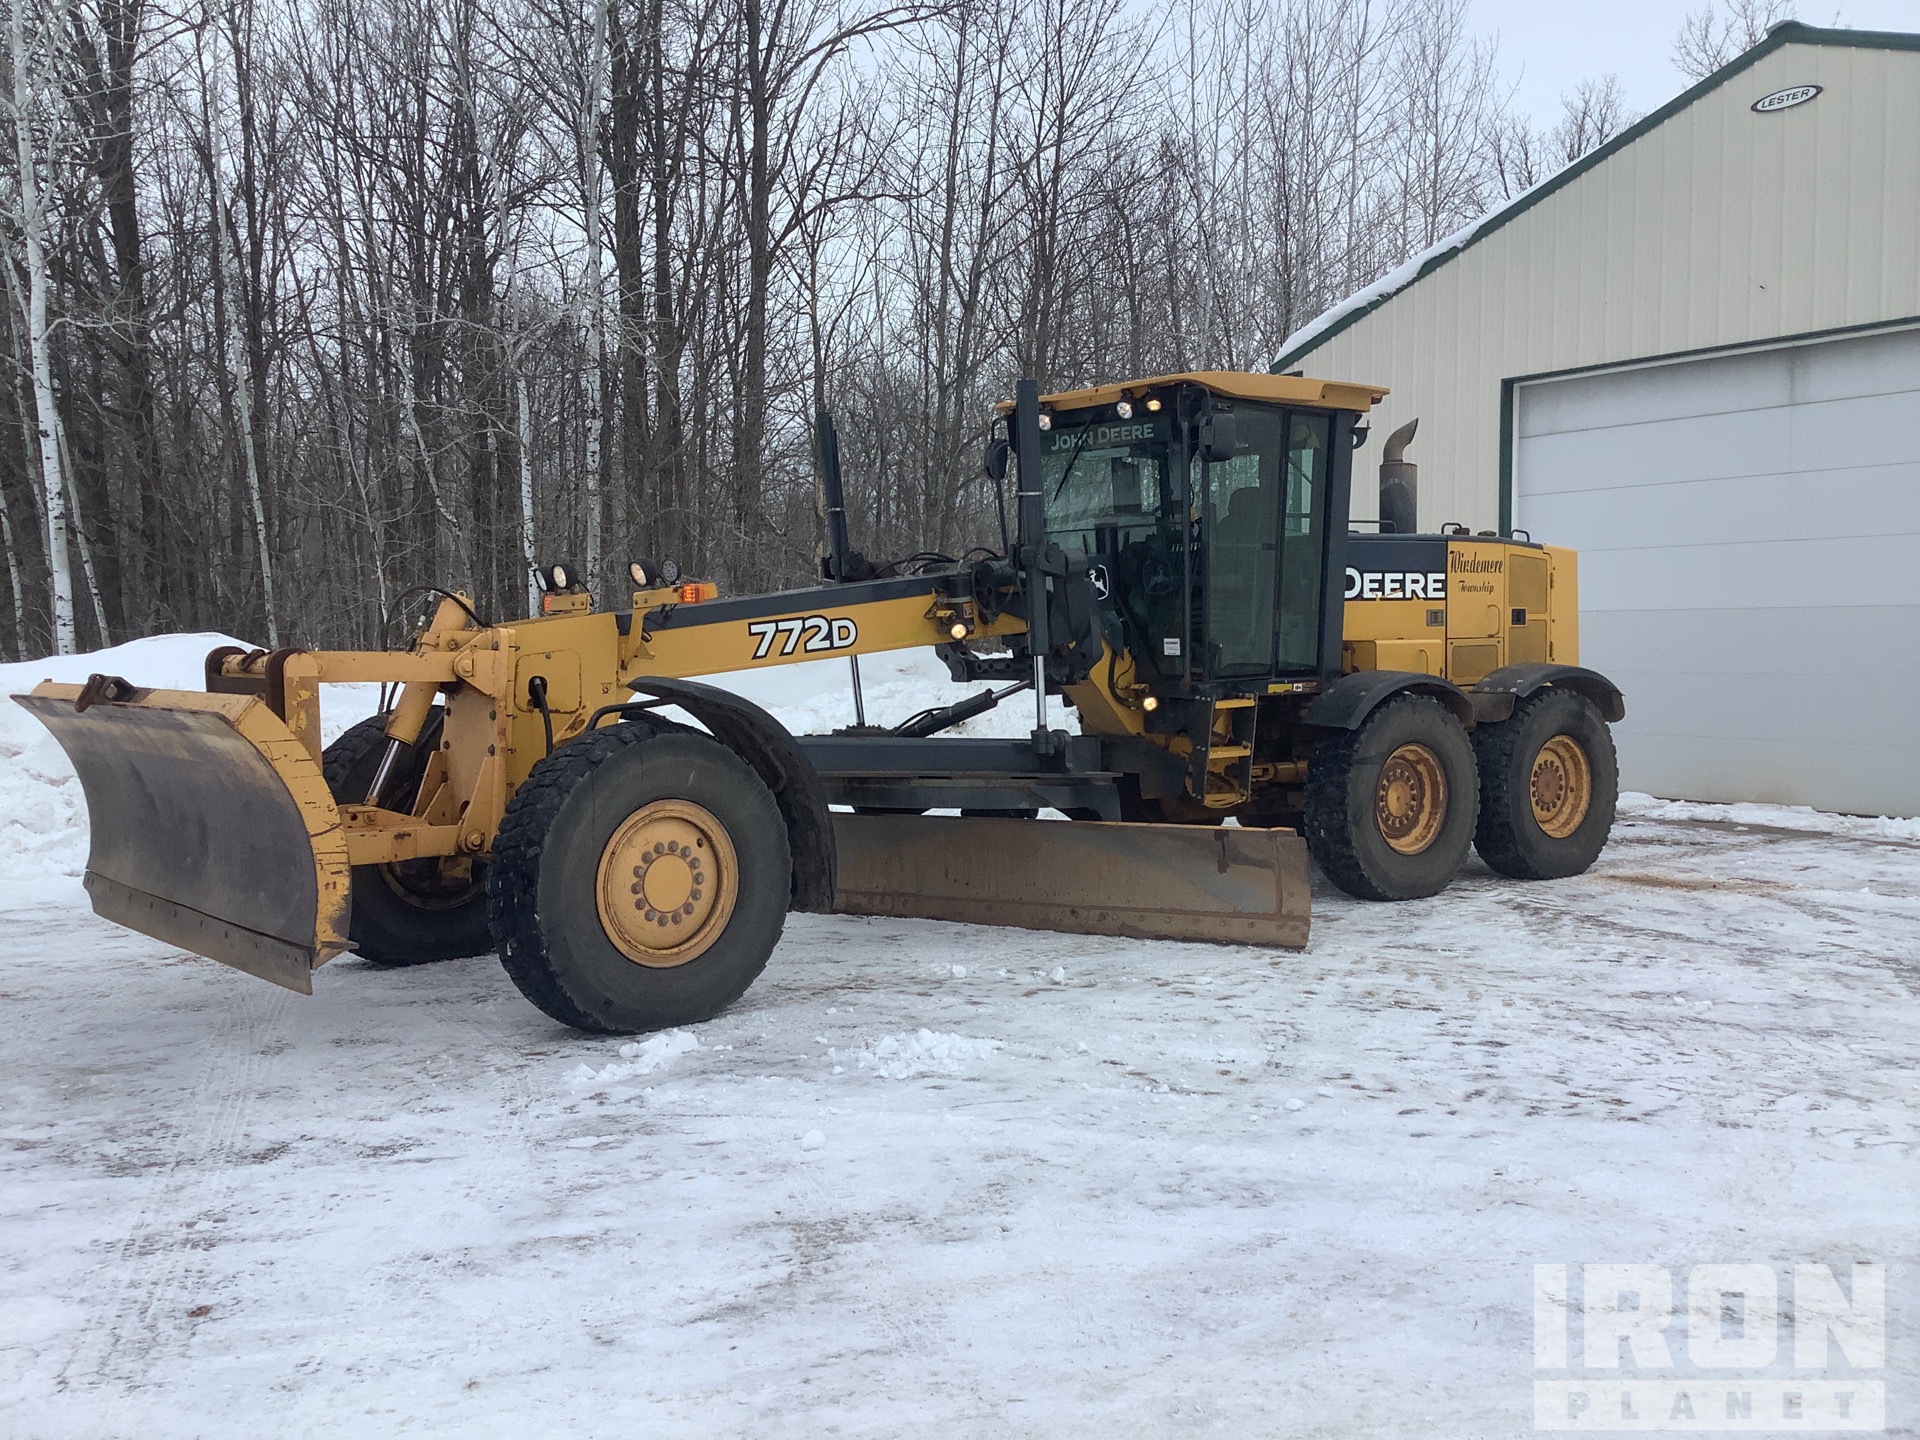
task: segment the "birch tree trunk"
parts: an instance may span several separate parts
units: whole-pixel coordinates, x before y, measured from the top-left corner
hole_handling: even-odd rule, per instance
[[[65,482],[71,533],[80,562],[95,623],[99,646],[104,647],[113,643],[109,627],[91,543],[84,522],[75,475],[75,470],[64,424],[56,410],[54,417],[57,446]]]
[[[606,325],[602,248],[601,101],[608,65],[608,24],[606,0],[595,0],[588,74],[583,88],[579,122],[586,279],[586,355],[585,360],[586,416],[584,493],[586,542],[585,572],[589,589],[598,588],[602,567],[604,387],[603,374]],[[531,543],[530,511],[527,535]]]
[[[528,612],[530,616],[540,615],[540,589],[534,578],[537,559],[534,513],[534,484],[532,466],[532,428],[528,386],[524,373],[517,373],[515,378],[517,409],[517,438],[519,453],[519,491],[521,546],[524,565]]]
[[[49,278],[44,244],[46,216],[39,185],[32,135],[35,95],[27,63],[23,3],[13,0],[9,8],[16,151],[28,286],[27,326],[42,494],[46,517],[46,543],[52,593],[52,638],[56,654],[74,654],[76,647],[74,598],[69,556],[69,511],[61,471],[47,316]],[[55,33],[49,16],[49,44]]]
[[[213,70],[205,106],[210,198],[213,207],[215,261],[227,291],[228,334],[223,338],[230,353],[237,428],[261,580],[268,642],[276,650],[280,645],[274,589],[274,574],[257,453],[254,441],[250,353],[242,317],[240,271],[229,230],[222,139],[223,124],[218,113],[222,92],[218,45],[219,23],[209,23],[215,33]]]
[[[4,498],[0,498],[0,544],[5,546],[14,621],[14,643],[11,659],[17,660],[26,659],[24,594],[19,554],[9,513]]]

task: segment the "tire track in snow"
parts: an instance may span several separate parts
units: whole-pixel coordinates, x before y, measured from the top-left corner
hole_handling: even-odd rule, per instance
[[[107,1416],[117,1419],[154,1366],[168,1351],[183,1351],[191,1338],[190,1310],[208,1303],[209,1252],[221,1243],[218,1229],[233,1208],[235,1193],[253,1169],[240,1152],[248,1115],[268,1067],[264,1044],[278,1034],[290,993],[268,985],[227,990],[214,1029],[197,1048],[197,1071],[179,1111],[202,1119],[194,1128],[173,1133],[173,1159],[145,1186],[131,1225],[96,1273],[106,1276],[113,1309],[108,1323],[90,1325],[59,1374],[63,1386],[116,1388]],[[193,1216],[191,1230],[179,1217]]]

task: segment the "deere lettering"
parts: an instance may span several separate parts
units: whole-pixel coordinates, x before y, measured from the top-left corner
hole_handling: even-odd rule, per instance
[[[1050,449],[1055,451],[1112,447],[1152,438],[1156,435],[1153,423],[1096,425],[1084,430],[1053,431]]]
[[[1361,571],[1354,567],[1348,567],[1346,573],[1345,599],[1350,600],[1396,600],[1405,599],[1438,600],[1446,598],[1447,576],[1442,572],[1406,571]]]

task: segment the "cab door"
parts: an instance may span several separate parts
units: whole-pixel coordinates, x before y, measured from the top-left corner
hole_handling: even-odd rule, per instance
[[[1279,674],[1316,671],[1320,661],[1331,416],[1324,412],[1284,411],[1244,405],[1236,408],[1236,455],[1230,460],[1202,465],[1206,554],[1204,605],[1208,679],[1259,679]]]

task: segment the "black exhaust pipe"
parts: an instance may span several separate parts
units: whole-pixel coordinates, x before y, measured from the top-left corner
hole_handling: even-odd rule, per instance
[[[1410,534],[1417,532],[1417,465],[1403,458],[1405,449],[1414,437],[1418,422],[1417,417],[1394,431],[1386,440],[1379,470],[1380,483],[1379,514],[1381,533]]]

